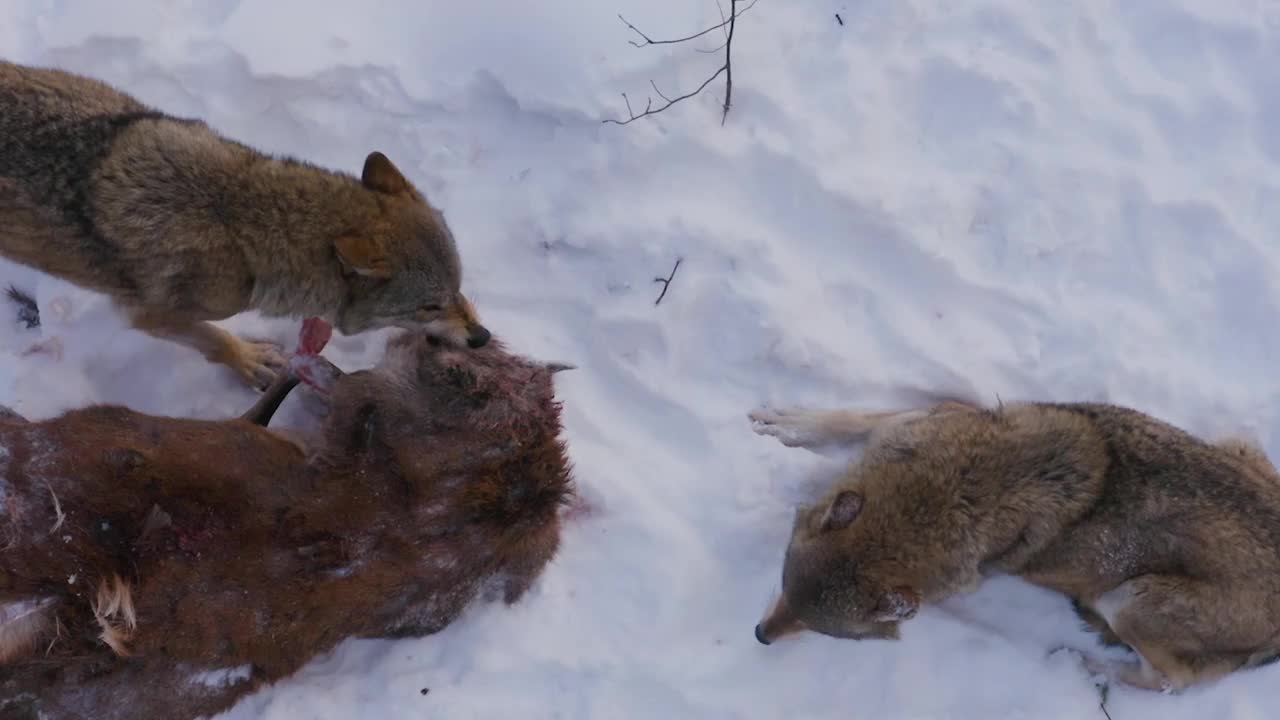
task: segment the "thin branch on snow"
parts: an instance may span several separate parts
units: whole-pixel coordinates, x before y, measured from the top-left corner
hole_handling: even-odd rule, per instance
[[[641,31],[619,14],[619,19],[630,29],[638,35],[645,42],[628,41],[635,47],[643,47],[648,45],[671,44],[677,44],[701,37],[718,29],[724,28],[731,24],[733,18],[724,18],[722,22],[691,35],[681,38],[661,40],[654,40]],[[740,15],[750,9],[758,0],[753,1],[735,14]],[[731,0],[732,4],[736,4],[742,0]]]
[[[721,0],[716,0],[717,9],[721,19],[722,27],[725,22],[727,18],[726,18],[723,4]]]
[[[716,0],[717,8],[721,18],[721,26],[723,29],[727,24],[727,19],[724,12],[724,8],[721,0]],[[714,54],[724,49],[725,44],[722,44],[714,48],[707,49],[695,48],[696,53],[697,52],[708,54]],[[749,7],[749,6],[742,11],[745,12]],[[725,33],[727,39],[727,29]]]
[[[1109,684],[1104,684],[1099,689],[1099,694],[1100,698],[1099,707],[1101,711],[1107,720],[1113,720],[1107,708],[1107,703],[1109,692]]]
[[[664,104],[655,107],[651,97],[647,99],[645,109],[637,114],[633,109],[626,93],[622,93],[628,112],[627,119],[604,119],[604,123],[625,125],[641,118],[662,112],[677,103],[697,95],[721,75],[725,75],[725,93],[722,108],[721,124],[724,125],[732,103],[732,43],[737,18],[752,8],[759,0],[730,0],[729,16],[719,23],[689,36],[674,39],[654,40],[619,14],[619,19],[644,41],[629,40],[634,47],[644,47],[649,45],[678,44],[699,38],[722,28],[727,32],[724,44],[712,50],[697,50],[701,52],[713,52],[724,51],[724,63],[693,91],[670,98],[660,90],[654,81],[649,82]],[[744,2],[744,7],[737,8]]]
[[[654,90],[661,98],[669,103],[674,102],[669,98],[659,89],[654,81],[650,80],[650,83]]]
[[[654,283],[661,282],[664,286],[661,293],[655,302],[655,306],[659,305],[662,300],[665,296],[672,280],[682,261],[682,258],[678,258],[669,276],[665,278],[661,277],[654,277]]]

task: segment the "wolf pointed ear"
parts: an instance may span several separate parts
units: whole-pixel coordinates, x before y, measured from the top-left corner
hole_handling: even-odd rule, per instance
[[[863,498],[861,494],[855,491],[847,490],[839,493],[831,503],[822,517],[821,528],[823,532],[845,529],[855,520],[862,510]]]
[[[408,191],[411,187],[409,182],[392,162],[382,152],[374,151],[367,156],[363,169],[361,179],[362,185],[367,189],[386,194],[396,194]]]
[[[367,277],[379,279],[386,279],[392,276],[392,267],[384,247],[377,241],[353,235],[344,235],[337,238],[334,242],[335,251],[344,268],[349,271]]]
[[[921,600],[919,594],[910,587],[902,586],[887,590],[883,593],[878,601],[872,618],[873,622],[897,622],[909,619],[915,615],[918,610]]]

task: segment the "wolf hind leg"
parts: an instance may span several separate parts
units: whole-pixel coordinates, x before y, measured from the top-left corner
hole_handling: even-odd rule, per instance
[[[1275,635],[1275,622],[1268,616],[1266,598],[1255,597],[1255,593],[1237,592],[1202,581],[1172,575],[1145,575],[1124,582],[1095,599],[1091,607],[1121,640],[1141,656],[1140,664],[1109,668],[1118,680],[1137,687],[1168,692],[1178,692],[1191,685],[1213,680],[1245,666],[1252,657],[1245,648],[1265,642]]]

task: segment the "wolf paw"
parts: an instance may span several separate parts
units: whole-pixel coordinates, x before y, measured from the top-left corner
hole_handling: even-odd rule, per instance
[[[1167,676],[1153,668],[1138,656],[1134,659],[1121,660],[1098,657],[1090,653],[1067,647],[1059,647],[1049,652],[1049,657],[1064,655],[1072,660],[1085,671],[1091,682],[1099,691],[1104,704],[1111,688],[1115,686],[1125,686],[1169,694],[1176,694],[1178,690]]]
[[[761,409],[750,412],[747,417],[752,421],[753,431],[758,435],[774,437],[786,447],[808,447],[823,441],[820,422],[813,412],[797,408],[782,408],[780,409]]]
[[[277,373],[284,367],[286,360],[280,345],[269,342],[239,340],[234,356],[228,364],[247,384],[260,390],[265,389],[274,379]]]

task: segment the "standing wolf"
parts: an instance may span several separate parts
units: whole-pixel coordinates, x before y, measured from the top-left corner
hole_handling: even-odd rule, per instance
[[[865,454],[816,506],[798,511],[783,566],[781,597],[755,630],[764,644],[801,629],[846,638],[896,638],[898,623],[913,616],[919,606],[974,588],[986,574],[1006,572],[1072,597],[1082,616],[1111,642],[1125,643],[1139,654],[1138,663],[1097,667],[1130,684],[1150,689],[1178,689],[1273,659],[1280,653],[1280,476],[1260,449],[1238,440],[1211,444],[1138,411],[1105,404],[1022,404],[987,410],[949,401],[927,409],[882,413],[788,411],[752,413],[758,431],[797,448],[866,441]]]
[[[420,329],[455,345],[483,346],[490,336],[461,292],[461,265],[453,237],[443,217],[381,152],[370,153],[359,179],[291,159],[271,157],[219,136],[202,122],[170,117],[99,81],[58,70],[29,68],[0,60],[0,255],[111,297],[140,331],[187,344],[260,386],[268,382],[284,360],[274,345],[244,341],[209,323],[252,309],[273,317],[322,317],[348,335],[387,326]]]

